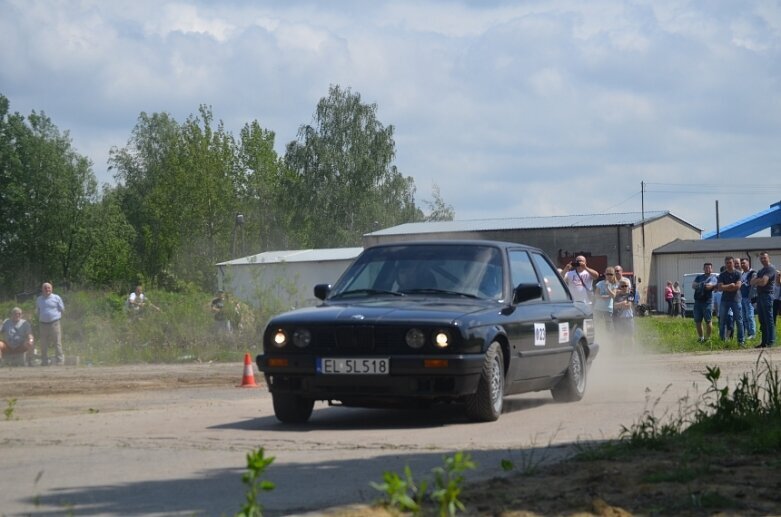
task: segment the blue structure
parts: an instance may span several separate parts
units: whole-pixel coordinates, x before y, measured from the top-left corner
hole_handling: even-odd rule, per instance
[[[738,238],[747,237],[767,228],[771,228],[771,236],[781,236],[781,202],[772,204],[768,209],[726,226],[718,232],[714,231],[704,233],[702,239],[732,238]]]

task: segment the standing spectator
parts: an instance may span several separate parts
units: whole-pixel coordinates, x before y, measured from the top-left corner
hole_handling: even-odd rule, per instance
[[[605,278],[597,283],[595,287],[595,293],[593,311],[596,324],[603,330],[607,332],[612,331],[613,325],[612,319],[613,317],[613,302],[619,286],[615,283],[615,276],[613,267],[608,267],[605,271]]]
[[[615,280],[616,284],[620,284],[622,280],[626,278],[628,281],[628,278],[623,276],[623,270],[622,266],[618,265],[617,264],[614,268],[615,276]],[[631,280],[629,289],[630,293],[633,291],[631,284]]]
[[[773,297],[773,312],[774,328],[777,328],[777,323],[776,319],[779,314],[781,314],[781,274],[777,273],[776,278],[776,282],[774,286]]]
[[[55,356],[52,364],[59,365],[64,364],[64,356],[62,346],[62,335],[60,322],[64,312],[64,305],[62,300],[59,295],[53,293],[53,288],[51,283],[42,283],[42,294],[36,298],[36,309],[40,325],[41,351],[42,366],[47,366],[50,364],[48,356],[48,351],[50,346],[54,346],[55,350]]]
[[[675,281],[672,286],[673,297],[672,306],[672,315],[675,317],[683,317],[684,313],[682,303],[682,293],[679,282]]]
[[[626,348],[633,349],[635,344],[634,339],[634,325],[633,296],[630,289],[631,283],[629,279],[625,278],[618,284],[618,291],[615,297],[613,306],[614,308],[614,325],[615,335],[626,339]]]
[[[703,274],[696,276],[692,284],[694,291],[694,299],[693,316],[696,326],[699,342],[704,342],[710,339],[712,332],[712,323],[713,293],[718,281],[717,277],[713,274],[713,264],[708,262],[703,265]],[[705,326],[701,323],[705,320]]]
[[[600,276],[597,271],[588,267],[584,256],[577,256],[573,262],[566,265],[563,270],[565,283],[568,285],[575,301],[582,301],[589,304],[591,303],[591,294],[593,290],[593,281]]]
[[[756,287],[751,285],[751,280],[756,276],[756,272],[750,266],[750,258],[742,258],[740,262],[741,272],[741,281],[742,283],[740,291],[741,297],[741,309],[745,332],[749,340],[756,338],[756,324],[754,316],[754,303],[756,303]]]
[[[664,297],[667,304],[667,312],[668,316],[673,316],[673,290],[672,285],[673,285],[671,281],[667,281],[665,286]]]
[[[778,274],[775,267],[771,264],[768,253],[764,251],[759,254],[759,257],[762,267],[751,281],[751,285],[756,286],[757,290],[757,310],[759,317],[761,337],[761,342],[756,348],[772,347],[775,342],[775,321],[773,313],[773,293],[774,285],[778,282],[777,278]]]
[[[720,318],[720,305],[722,294],[718,289],[714,289],[713,294],[713,314],[718,318]],[[725,266],[722,265],[720,268],[719,273],[720,274],[725,271]],[[731,327],[731,324],[728,324],[728,327]]]
[[[228,309],[226,297],[226,293],[221,289],[211,303],[211,310],[214,316],[215,324],[215,328],[218,332],[231,333],[231,322],[228,313]]]
[[[740,292],[741,284],[741,273],[735,269],[735,261],[733,257],[729,256],[725,258],[725,270],[719,275],[718,279],[717,290],[723,293],[720,305],[719,322],[719,336],[722,341],[727,340],[727,330],[729,322],[728,312],[732,312],[732,318],[733,328],[737,327],[738,346],[745,347],[744,330],[741,313],[741,297]]]
[[[32,354],[34,350],[34,339],[31,326],[29,322],[22,318],[22,310],[18,307],[14,307],[11,311],[11,317],[5,320],[0,328],[0,357],[10,359],[12,358],[20,360],[22,364],[32,365]]]

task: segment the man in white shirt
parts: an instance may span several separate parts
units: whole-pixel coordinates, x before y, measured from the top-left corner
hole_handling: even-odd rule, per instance
[[[594,280],[599,277],[599,273],[595,270],[588,267],[584,256],[577,256],[573,262],[567,264],[563,270],[564,279],[570,290],[575,301],[581,301],[590,304],[592,296]]]
[[[64,364],[64,356],[61,341],[62,337],[60,321],[64,312],[64,305],[62,299],[58,295],[53,293],[53,288],[51,283],[42,283],[42,294],[36,298],[36,309],[40,326],[40,335],[42,362],[43,366],[49,366],[48,348],[53,345],[55,349],[55,355],[53,364],[60,365]]]

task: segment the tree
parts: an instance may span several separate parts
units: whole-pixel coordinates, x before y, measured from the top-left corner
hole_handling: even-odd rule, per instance
[[[287,145],[284,162],[292,174],[284,180],[283,190],[288,197],[290,219],[300,245],[315,247],[358,245],[363,234],[380,228],[414,220],[421,215],[414,203],[414,180],[402,176],[393,163],[395,156],[394,127],[381,124],[376,117],[377,105],[361,103],[360,95],[331,85],[328,97],[319,100],[314,116],[314,124],[300,126],[297,140]]]
[[[283,186],[285,182],[285,169],[274,148],[275,135],[272,131],[263,129],[256,120],[242,127],[239,141],[238,156],[237,192],[245,219],[244,237],[249,236],[250,249],[245,245],[236,251],[256,252],[287,247],[289,241],[287,237],[288,223],[288,212],[280,202],[284,197]]]
[[[235,212],[240,207],[236,194],[238,185],[235,141],[220,122],[214,129],[211,108],[200,106],[199,117],[191,116],[181,126],[167,114],[141,114],[127,146],[122,149],[113,149],[110,158],[120,189],[121,206],[136,234],[136,248],[144,276],[155,280],[165,276],[192,282],[208,289],[213,287],[214,263],[228,256]]]
[[[68,132],[62,133],[45,114],[33,111],[27,119],[17,113],[10,114],[8,99],[0,94],[0,168],[3,186],[0,190],[0,277],[4,289],[8,292],[35,288],[43,280],[69,283],[81,280],[85,261],[96,239],[98,227],[91,223],[89,216],[92,205],[97,201],[97,184],[89,160],[72,149]]]
[[[429,209],[430,213],[424,217],[424,221],[452,221],[455,217],[455,212],[452,206],[446,203],[441,196],[440,190],[438,185],[434,184],[432,191],[433,201],[424,200],[423,202]]]

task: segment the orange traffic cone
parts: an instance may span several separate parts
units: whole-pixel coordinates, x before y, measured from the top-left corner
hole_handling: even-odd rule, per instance
[[[255,377],[252,363],[250,354],[246,352],[244,362],[244,371],[241,385],[237,387],[248,388],[254,388],[258,387],[255,381]]]

